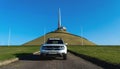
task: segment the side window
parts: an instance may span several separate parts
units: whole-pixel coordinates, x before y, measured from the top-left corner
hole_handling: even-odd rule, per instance
[[[63,44],[63,41],[61,40],[59,40],[58,44]]]

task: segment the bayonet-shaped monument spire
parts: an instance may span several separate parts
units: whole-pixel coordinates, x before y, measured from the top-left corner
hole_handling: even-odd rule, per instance
[[[59,7],[58,14],[58,29],[62,28],[61,27],[61,14],[60,9]]]
[[[63,27],[61,24],[61,12],[59,7],[58,12],[58,26],[57,30],[64,31],[66,31],[66,27]]]

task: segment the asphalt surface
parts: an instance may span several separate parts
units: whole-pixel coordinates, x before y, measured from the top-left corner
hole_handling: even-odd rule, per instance
[[[21,54],[16,55],[20,58],[20,61],[15,62],[5,66],[0,67],[0,69],[103,69],[103,68],[91,63],[92,62],[89,62],[85,60],[70,53],[68,53],[68,59],[66,60],[62,60],[62,58],[48,58],[50,59],[46,58],[42,58],[38,55],[31,55],[23,54],[28,56],[20,57],[19,55]]]

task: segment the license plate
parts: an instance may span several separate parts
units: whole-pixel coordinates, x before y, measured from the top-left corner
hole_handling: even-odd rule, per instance
[[[56,54],[58,53],[54,51],[50,51],[49,54]]]
[[[51,52],[48,54],[58,54],[55,52]]]

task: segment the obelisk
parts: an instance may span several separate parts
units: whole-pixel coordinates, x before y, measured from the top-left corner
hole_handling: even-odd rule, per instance
[[[62,28],[61,27],[61,14],[60,9],[59,7],[58,14],[58,29]]]

